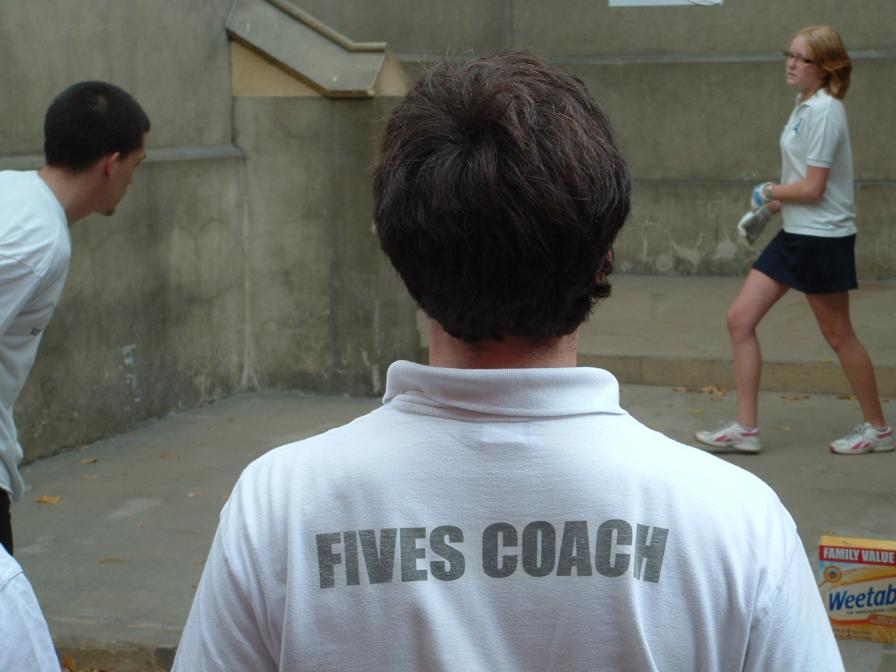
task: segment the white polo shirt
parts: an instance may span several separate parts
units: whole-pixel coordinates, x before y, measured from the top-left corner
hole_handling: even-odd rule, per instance
[[[782,203],[783,229],[790,233],[823,237],[841,237],[855,234],[853,167],[846,114],[842,102],[828,94],[824,89],[820,89],[805,102],[797,103],[787,122],[780,138],[782,161],[781,184],[789,184],[805,179],[808,165],[830,169],[826,188],[821,200],[815,203]]]
[[[269,452],[246,468],[226,505],[177,654],[174,672],[370,671],[487,672],[712,670],[716,672],[787,670],[840,671],[844,668],[813,575],[793,521],[771,489],[754,476],[700,450],[680,444],[638,423],[619,406],[618,382],[606,371],[589,368],[482,370],[445,369],[398,361],[389,368],[383,407],[340,428]]]
[[[57,306],[65,284],[71,252],[71,243],[67,219],[64,210],[49,187],[35,171],[0,171],[0,488],[10,492],[14,501],[22,497],[24,485],[17,467],[24,454],[18,442],[13,414],[14,406],[34,362],[43,333]]]
[[[11,672],[57,672],[61,669],[46,622],[32,588],[17,561],[0,545],[0,670]]]

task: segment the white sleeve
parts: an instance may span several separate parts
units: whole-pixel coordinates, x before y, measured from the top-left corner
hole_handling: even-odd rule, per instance
[[[33,590],[25,575],[20,570],[4,584],[0,583],[0,670],[27,670],[31,672],[60,672],[61,669],[48,628]],[[0,554],[4,550],[0,546]]]
[[[252,589],[253,579],[247,573],[252,571],[251,563],[237,562],[242,571],[236,571],[228,558],[226,539],[240,538],[239,526],[234,524],[235,516],[226,515],[234,510],[232,497],[222,515],[178,648],[172,672],[276,672],[278,666],[265,642],[260,625],[263,620],[250,596],[260,591]]]
[[[0,254],[0,335],[5,334],[9,326],[33,294],[40,284],[42,278],[24,263]]]
[[[811,670],[815,672],[844,672],[843,662],[812,571],[799,539],[796,538],[775,595],[768,609],[759,621],[752,624],[744,668],[744,672]]]
[[[811,110],[807,118],[807,153],[806,157],[807,165],[824,168],[830,168],[833,163],[835,154],[840,141],[842,131],[833,103],[822,110]]]

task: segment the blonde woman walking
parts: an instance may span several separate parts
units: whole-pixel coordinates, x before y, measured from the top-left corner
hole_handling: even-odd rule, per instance
[[[842,102],[849,85],[851,62],[839,34],[829,26],[811,26],[798,31],[786,52],[786,82],[798,92],[796,104],[781,134],[782,171],[780,183],[768,182],[757,186],[753,191],[754,218],[764,220],[781,211],[784,226],[759,256],[726,317],[732,344],[738,403],[737,419],[711,431],[697,431],[696,440],[713,447],[748,453],[759,452],[758,392],[762,359],[755,328],[770,308],[791,288],[804,293],[825,339],[837,355],[864,415],[863,423],[830,444],[830,450],[843,455],[893,451],[893,431],[885,421],[878,394],[874,370],[869,355],[853,330],[849,308],[849,290],[857,288],[854,250],[856,234],[854,218],[853,170],[846,114]]]

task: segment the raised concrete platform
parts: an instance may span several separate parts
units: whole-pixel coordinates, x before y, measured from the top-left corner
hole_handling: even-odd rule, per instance
[[[322,431],[378,406],[379,400],[312,396],[285,392],[246,394],[142,426],[129,433],[30,465],[23,470],[31,490],[13,509],[17,556],[33,583],[61,653],[73,658],[79,670],[97,668],[113,672],[168,670],[216,525],[218,512],[244,465],[271,447]],[[807,553],[816,558],[818,538],[825,530],[849,535],[896,538],[894,508],[896,453],[841,458],[830,454],[825,445],[860,419],[855,402],[832,395],[787,395],[769,392],[761,394],[764,454],[725,457],[764,477],[777,491],[798,522]],[[694,431],[734,414],[734,396],[674,391],[671,387],[623,385],[623,405],[646,424],[686,442]],[[844,641],[841,646],[849,672],[896,672],[896,647]],[[645,324],[662,299],[645,300]],[[42,494],[60,498],[56,505],[35,502]],[[896,400],[883,404],[890,418],[896,418]],[[632,290],[629,282],[619,282],[619,297]],[[666,340],[657,326],[651,339],[659,343]],[[678,315],[685,304],[667,308]]]
[[[713,276],[656,276],[617,274],[612,277],[613,296],[598,305],[580,333],[579,364],[607,368],[623,383],[700,388],[710,386],[731,389],[734,385],[730,343],[725,322],[727,310],[741,288],[744,278]],[[757,329],[764,358],[761,390],[850,394],[849,385],[834,354],[822,337],[803,293],[789,292],[771,309]],[[861,289],[850,293],[853,326],[874,361],[880,395],[896,397],[896,281],[860,281]],[[424,316],[418,312],[418,325],[424,355],[428,346]]]
[[[613,296],[599,305],[581,333],[579,363],[611,369],[623,383],[700,387],[708,385],[731,388],[734,382],[729,339],[725,323],[726,311],[742,286],[743,278],[698,276],[684,277],[613,275]],[[845,394],[851,391],[834,354],[821,335],[804,295],[790,291],[766,316],[758,328],[764,359],[762,389]],[[896,282],[860,282],[861,288],[850,294],[853,325],[874,361],[880,393],[884,396],[896,396]]]

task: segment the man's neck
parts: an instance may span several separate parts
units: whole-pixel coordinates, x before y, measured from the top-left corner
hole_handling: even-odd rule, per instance
[[[489,369],[506,368],[544,368],[575,367],[577,363],[578,330],[567,336],[554,338],[544,342],[533,343],[530,339],[518,337],[506,337],[501,341],[484,341],[470,344],[451,336],[434,320],[429,320],[429,366],[448,368]]]
[[[79,173],[60,167],[44,165],[37,173],[49,187],[65,212],[69,227],[92,212],[91,198],[92,190],[90,183],[90,176],[87,172]]]

